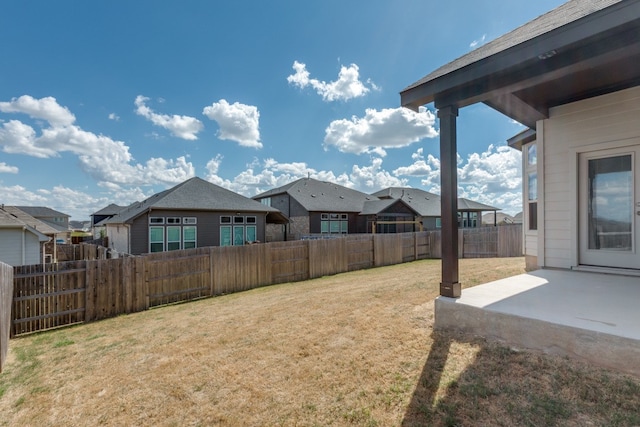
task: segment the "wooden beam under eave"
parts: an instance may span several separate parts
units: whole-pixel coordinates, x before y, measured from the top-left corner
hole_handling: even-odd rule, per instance
[[[484,101],[484,103],[493,109],[512,118],[531,129],[535,129],[537,121],[549,118],[548,109],[543,107],[537,108],[528,104],[513,94],[503,94],[494,98]]]
[[[457,198],[457,129],[456,120],[458,113],[458,107],[451,105],[439,109],[437,114],[440,121],[440,152],[441,186],[441,220],[442,226],[441,230],[442,250],[442,280],[440,284],[440,295],[450,297],[457,298],[461,296],[461,285],[459,281]]]

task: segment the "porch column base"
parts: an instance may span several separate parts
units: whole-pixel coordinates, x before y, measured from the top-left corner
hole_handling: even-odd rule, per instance
[[[461,283],[457,282],[453,283],[448,283],[440,282],[440,295],[443,296],[453,298],[459,298],[461,295]]]

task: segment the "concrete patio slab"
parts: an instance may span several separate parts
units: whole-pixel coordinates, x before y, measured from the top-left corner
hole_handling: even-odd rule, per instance
[[[435,328],[441,330],[457,330],[478,335],[510,345],[578,358],[591,363],[640,376],[640,277],[561,270],[551,270],[545,269],[504,279],[462,290],[461,298],[437,297],[435,304]]]

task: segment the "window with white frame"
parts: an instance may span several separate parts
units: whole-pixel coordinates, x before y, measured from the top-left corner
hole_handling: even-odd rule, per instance
[[[167,244],[167,251],[177,250],[181,249],[181,227],[177,226],[166,226]]]
[[[149,217],[149,252],[157,252],[197,248],[197,243],[196,239],[197,231],[197,227],[190,225],[181,226],[180,224],[197,224],[197,217]]]
[[[196,237],[197,235],[196,230],[197,230],[195,226],[185,226],[182,228],[183,240],[183,249],[192,249],[197,247]]]
[[[332,234],[348,234],[348,214],[328,213],[321,213],[321,233]]]
[[[245,240],[244,237],[245,227],[243,226],[235,226],[234,224],[233,229],[233,245],[236,246],[240,246],[244,245]]]
[[[164,227],[157,227],[151,226],[153,227],[149,227],[149,252],[164,252],[164,236],[165,232]]]
[[[232,227],[227,225],[223,225],[225,226],[220,226],[220,246],[231,246],[232,244]]]
[[[252,224],[257,224],[257,216],[249,216],[237,215],[235,216],[222,216],[220,222],[220,246],[239,246],[248,243],[253,243],[257,241],[257,226]]]
[[[252,243],[257,241],[257,227],[255,226],[246,226],[246,240],[248,243]]]

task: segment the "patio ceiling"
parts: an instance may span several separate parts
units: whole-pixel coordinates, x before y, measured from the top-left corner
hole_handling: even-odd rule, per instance
[[[401,91],[401,105],[416,110],[420,106],[434,102],[437,109],[449,106],[462,107],[481,102],[534,130],[538,120],[547,118],[551,107],[615,91],[640,84],[640,0],[572,0],[556,9],[440,68]]]

